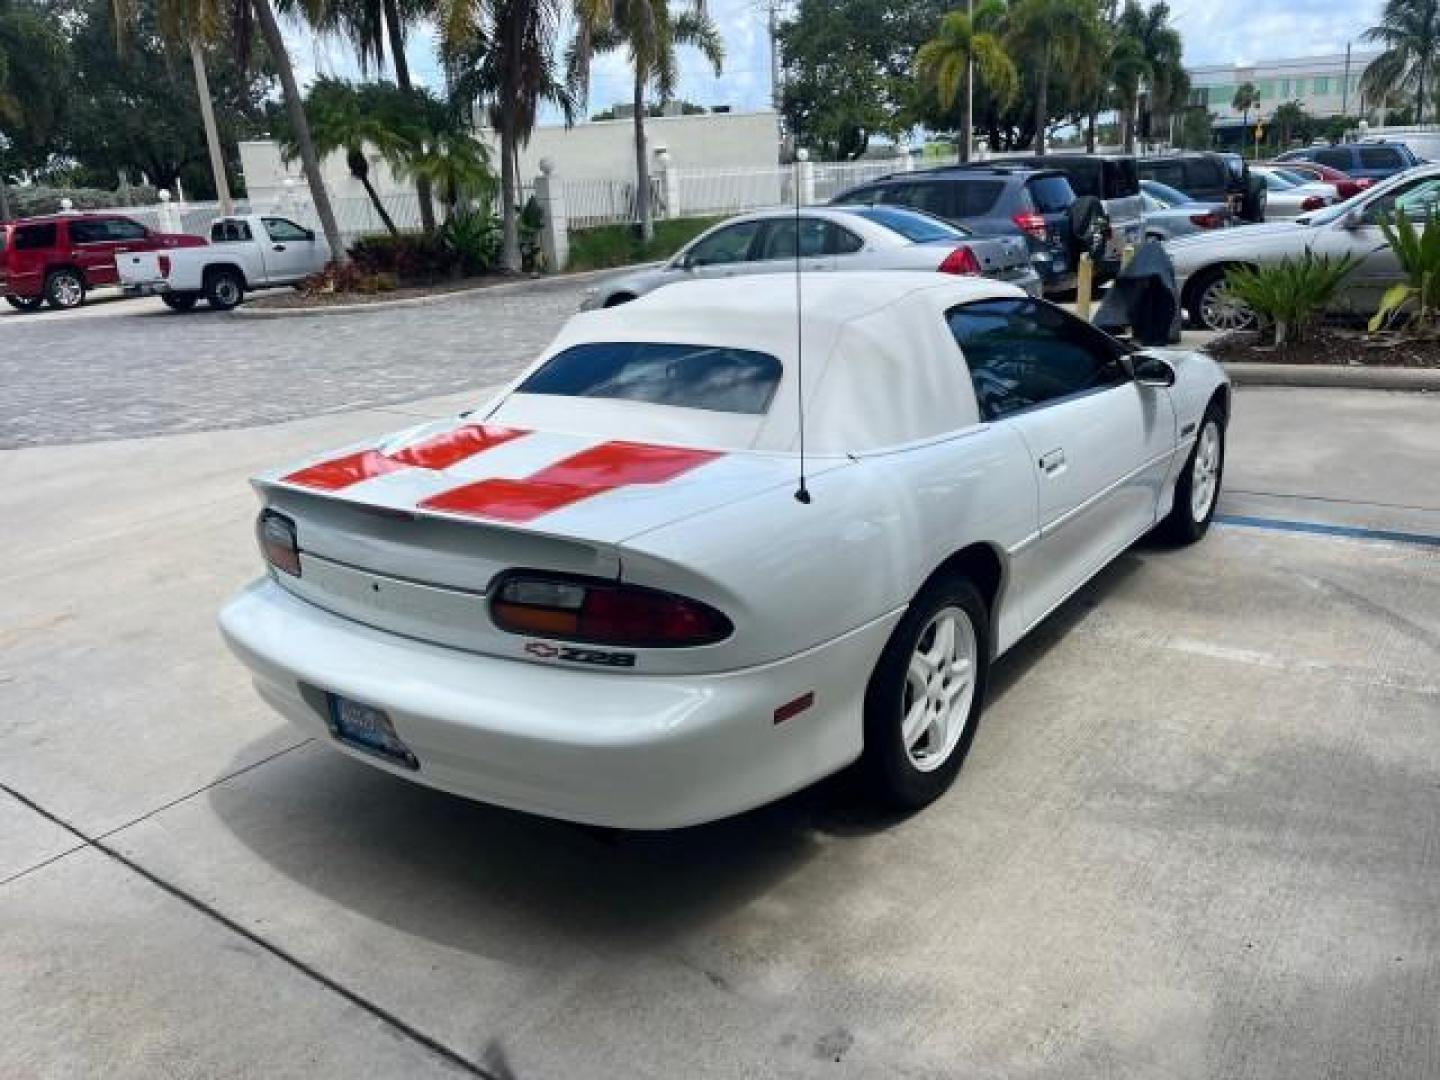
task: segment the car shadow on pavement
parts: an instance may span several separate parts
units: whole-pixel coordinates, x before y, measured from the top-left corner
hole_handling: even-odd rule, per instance
[[[720,822],[667,832],[624,832],[578,826],[466,800],[381,773],[317,743],[303,747],[239,778],[212,788],[207,796],[219,820],[245,847],[288,879],[346,909],[448,947],[494,956],[525,950],[527,934],[561,935],[588,946],[649,945],[736,910],[769,891],[815,856],[845,860],[843,840],[880,833],[905,819],[869,805],[853,768],[767,806]],[[1128,553],[1092,581],[995,666],[989,700],[999,701],[1085,613],[1141,565]]]

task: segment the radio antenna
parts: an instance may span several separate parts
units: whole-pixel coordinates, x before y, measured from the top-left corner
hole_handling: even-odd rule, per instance
[[[796,329],[796,358],[797,380],[796,396],[799,442],[799,467],[798,486],[794,494],[796,501],[807,505],[812,501],[806,482],[805,459],[805,412],[804,407],[802,283],[801,250],[801,205],[800,164],[806,151],[802,149],[796,151],[792,172],[792,184],[794,200],[794,281]]]

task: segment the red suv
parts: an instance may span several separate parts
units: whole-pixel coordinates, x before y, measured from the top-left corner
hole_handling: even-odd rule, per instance
[[[20,220],[0,225],[0,291],[11,306],[23,311],[34,310],[47,300],[53,308],[68,309],[82,305],[88,288],[118,283],[117,253],[206,245],[205,239],[189,235],[156,233],[130,218],[104,213],[78,213]]]

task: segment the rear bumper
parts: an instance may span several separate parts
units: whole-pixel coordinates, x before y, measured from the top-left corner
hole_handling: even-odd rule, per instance
[[[124,295],[133,297],[157,295],[171,291],[170,283],[163,279],[142,282],[126,282],[121,284],[121,290]]]
[[[542,815],[619,828],[667,829],[721,818],[761,805],[835,772],[860,755],[865,685],[899,612],[795,656],[763,667],[710,676],[654,676],[587,670],[487,657],[403,638],[332,615],[291,595],[267,577],[242,591],[221,611],[220,626],[227,643],[251,672],[259,694],[292,723],[328,744],[395,775],[452,793]],[[322,712],[325,693],[335,692],[384,710],[421,765],[413,771],[333,740]],[[776,708],[812,691],[815,705],[777,726]]]

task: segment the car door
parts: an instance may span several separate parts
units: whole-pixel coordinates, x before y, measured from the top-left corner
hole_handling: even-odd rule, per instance
[[[122,244],[113,237],[110,230],[110,219],[98,217],[77,218],[67,221],[70,261],[81,271],[89,287],[112,285],[119,281],[115,258]]]
[[[834,270],[837,258],[831,253],[830,223],[823,219],[807,215],[796,217],[788,215],[765,220],[751,258],[745,265],[745,273],[791,273],[797,268],[797,231],[799,236],[798,266],[804,272]]]
[[[1379,196],[1369,199],[1359,210],[1358,221],[1347,214],[1325,226],[1313,247],[1317,254],[1337,257],[1348,253],[1360,261],[1350,277],[1347,300],[1359,313],[1366,314],[1376,311],[1385,290],[1406,279],[1403,271],[1380,226],[1381,218],[1403,215],[1417,223],[1423,223],[1429,209],[1440,206],[1440,177],[1427,176],[1400,183]]]
[[[763,219],[751,219],[724,226],[702,237],[691,246],[680,261],[680,268],[695,277],[708,278],[733,276],[748,271],[745,265],[750,258],[764,223]]]
[[[277,217],[262,217],[261,222],[267,236],[262,248],[266,280],[271,283],[297,281],[319,270],[313,233],[288,219]]]
[[[1036,483],[1038,536],[1017,555],[1030,622],[1040,619],[1110,560],[1155,524],[1160,495],[1176,450],[1175,414],[1167,390],[1140,386],[1128,374],[1123,346],[1076,318],[1044,301],[1004,298],[959,305],[948,313],[949,325],[970,369],[982,420],[1015,428],[1029,449]]]

